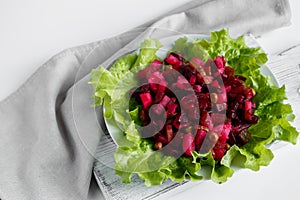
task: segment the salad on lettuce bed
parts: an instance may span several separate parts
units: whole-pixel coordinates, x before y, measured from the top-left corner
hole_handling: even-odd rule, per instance
[[[262,166],[267,166],[273,158],[273,154],[267,145],[279,140],[296,144],[298,133],[296,129],[290,124],[294,119],[291,106],[282,102],[286,99],[285,86],[277,87],[269,78],[261,74],[260,67],[267,62],[267,55],[259,48],[251,48],[247,46],[242,36],[235,39],[231,38],[226,30],[211,32],[210,40],[196,39],[191,42],[185,37],[177,39],[165,58],[160,58],[155,54],[163,46],[157,39],[146,39],[141,45],[138,53],[125,55],[117,60],[108,70],[100,66],[92,71],[90,83],[94,88],[95,106],[105,105],[104,117],[113,120],[129,143],[118,147],[114,155],[115,161],[115,171],[122,179],[123,183],[130,183],[132,175],[136,174],[145,181],[145,186],[159,185],[168,179],[178,182],[185,180],[197,181],[208,175],[215,182],[220,183],[224,182],[233,175],[234,171],[233,161],[238,158],[239,167],[248,168],[257,171]]]

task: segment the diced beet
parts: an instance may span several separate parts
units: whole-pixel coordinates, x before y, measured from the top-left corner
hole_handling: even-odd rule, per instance
[[[240,132],[244,129],[250,128],[249,127],[253,124],[251,124],[247,122],[242,122],[234,126],[232,126],[232,132]]]
[[[205,83],[204,82],[204,76],[206,75],[205,72],[203,71],[205,73],[200,73],[202,72],[196,74],[196,81],[201,84]]]
[[[204,66],[204,63],[202,59],[195,57],[196,58],[192,58],[189,63],[190,63],[190,64],[192,67],[197,69],[198,68],[201,66]]]
[[[251,102],[251,105],[254,110],[256,107],[256,103],[255,102]]]
[[[218,140],[218,134],[217,134],[213,132],[207,132],[207,134],[205,138],[202,143],[200,150],[200,153],[208,153],[213,147],[214,149],[214,147]]]
[[[242,95],[244,94],[238,94],[236,97],[236,101],[239,103],[243,103],[245,99],[246,98]]]
[[[238,109],[243,109],[243,104],[239,104],[238,107]]]
[[[197,132],[195,139],[195,143],[197,151],[198,149],[199,151],[202,144],[205,137],[206,137],[207,131],[203,130],[204,129],[199,129]]]
[[[171,98],[170,102],[171,101],[174,103],[176,103],[177,100],[176,97],[171,97]]]
[[[211,131],[218,134],[219,135],[221,135],[221,133],[223,130],[223,128],[224,124],[221,124],[214,126]]]
[[[176,85],[177,87],[184,90],[189,90],[187,89],[191,88],[190,84],[187,80],[187,79],[182,76],[179,76],[177,80]]]
[[[185,54],[184,53],[172,52],[170,53],[177,58],[178,58],[179,61],[184,61],[184,56]]]
[[[226,66],[224,72],[227,76],[234,76],[234,69],[230,67]]]
[[[162,85],[160,86],[164,86],[166,87],[168,83],[165,80],[161,72],[153,72],[148,79],[148,82],[150,87],[153,92],[156,92],[159,86]]]
[[[212,151],[212,155],[216,161],[220,161],[222,159],[226,152],[226,149],[222,148],[214,148]]]
[[[140,118],[143,122],[148,122],[149,121],[149,117],[147,113],[143,108],[140,112]],[[144,124],[146,125],[148,123]]]
[[[141,70],[138,72],[138,79],[141,81],[148,78],[149,77],[151,73],[149,68],[145,68],[147,69]]]
[[[208,59],[205,64],[205,66],[214,66],[215,65],[214,60],[210,59]]]
[[[159,67],[163,64],[162,61],[155,59],[151,64],[151,68],[154,64],[156,66],[160,66]]]
[[[191,156],[192,156],[191,152],[195,150],[195,145],[193,135],[190,133],[188,133],[184,135],[183,138],[182,148],[186,155]]]
[[[214,126],[219,124],[223,124],[224,123],[226,119],[226,115],[224,114],[216,113],[212,113],[211,116],[212,122]]]
[[[226,122],[223,126],[223,129],[219,138],[219,141],[222,143],[226,143],[226,142],[229,138],[229,134],[231,130],[232,127],[230,122],[227,123]]]
[[[180,117],[179,118],[180,125],[179,129],[185,128],[191,125],[190,122],[189,118],[188,117],[185,113],[181,113]]]
[[[162,74],[166,81],[170,84],[172,84],[176,82],[178,77],[178,76],[181,74],[176,71],[172,69],[169,70],[163,71]]]
[[[155,137],[157,141],[162,142],[164,144],[168,144],[168,140],[167,139],[164,135],[160,134],[157,134]]]
[[[167,106],[167,115],[168,117],[172,117],[176,115],[177,114],[176,110],[178,106],[179,105],[175,103],[171,101],[170,101]]]
[[[196,109],[192,109],[188,111],[188,115],[190,120],[195,121],[195,119],[198,123],[200,117],[199,108],[197,107]]]
[[[231,86],[230,85],[226,85],[225,88],[225,90],[227,93],[231,91]]]
[[[173,126],[177,129],[179,129],[180,125],[180,120],[179,122],[180,116],[181,115],[177,115],[173,122]]]
[[[196,77],[197,76],[193,75],[190,77],[190,81],[189,81],[191,85],[195,85],[196,81]]]
[[[188,117],[187,117],[186,113],[182,112],[179,118],[179,121],[182,125],[184,123],[188,123],[189,121]]]
[[[217,56],[215,59],[215,63],[218,69],[221,69],[225,67],[226,61],[224,56]]]
[[[200,85],[194,85],[194,88],[195,92],[200,93],[202,88]]]
[[[214,75],[217,76],[219,72],[219,74],[223,74],[225,70],[225,68],[220,68],[219,70],[218,68],[218,73],[217,73]]]
[[[244,112],[244,116],[246,120],[250,121],[251,120],[252,112],[251,114],[252,110],[252,103],[251,102],[247,100],[246,102],[245,100],[244,107],[245,105]]]
[[[205,72],[206,76],[211,76],[212,74],[212,70],[210,65],[205,65],[203,68]]]
[[[227,95],[225,91],[224,93],[222,93],[218,94],[218,98],[217,103],[226,103],[227,101]]]
[[[258,116],[254,115],[251,117],[250,123],[252,124],[256,124],[258,120]]]
[[[231,93],[244,94],[245,87],[242,85],[240,85],[240,86],[232,88],[231,91]]]
[[[249,87],[250,88],[246,88],[244,93],[246,98],[249,99],[253,98],[255,94],[253,88]]]
[[[215,80],[211,83],[210,87],[213,88],[221,89],[221,87],[218,81],[216,80]]]
[[[178,71],[180,70],[180,66],[181,67],[185,64],[181,61],[177,62],[177,63],[172,65],[172,68]]]
[[[149,77],[153,72],[157,71],[161,68],[162,64],[162,62],[158,60],[154,60],[149,66],[150,67],[145,68],[144,70],[140,70],[138,73],[138,78],[141,82],[141,80],[145,80],[149,78]]]
[[[213,127],[212,121],[210,115],[209,116],[208,112],[204,111],[202,111],[200,115],[201,116],[200,119],[200,123],[204,126],[205,126],[210,129]]]
[[[164,107],[160,104],[155,104],[150,108],[153,109],[154,112],[158,115],[163,114],[161,113],[165,110]]]
[[[165,89],[166,89],[165,85],[159,85],[154,99],[154,103],[159,103],[162,99],[165,94]]]
[[[160,104],[164,107],[166,107],[168,103],[169,103],[171,99],[166,95],[165,94],[160,102]]]
[[[140,97],[143,104],[143,106],[146,110],[152,103],[152,98],[150,93],[142,93],[144,94],[140,94]]]
[[[181,156],[182,152],[183,154],[184,152],[182,149],[183,138],[185,134],[181,132],[177,132],[174,136],[171,142],[166,146],[165,146],[164,150],[167,155],[174,156]]]
[[[169,54],[165,60],[166,63],[173,65],[178,63],[179,61],[179,59],[173,55],[171,54]]]
[[[198,96],[197,94],[198,98],[198,103],[201,110],[203,110],[207,108],[208,106],[208,104],[210,97],[209,93],[200,93]]]
[[[157,131],[159,131],[164,127],[165,117],[166,116],[160,115],[156,115],[158,116],[153,116],[151,119],[153,124],[155,127]]]
[[[193,94],[189,94],[191,95],[184,96],[180,101],[180,105],[183,107],[181,108],[189,111],[195,109],[195,107],[197,99]]]

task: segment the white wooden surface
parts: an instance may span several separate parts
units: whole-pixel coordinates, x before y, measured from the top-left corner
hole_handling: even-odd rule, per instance
[[[0,1],[0,101],[21,85],[36,69],[53,55],[66,48],[109,37],[134,27],[160,14],[185,3],[190,0],[130,0],[126,1],[120,0],[90,0],[86,1],[62,0],[43,1],[31,0],[24,1],[20,0]],[[219,185],[209,182],[195,186],[175,196],[168,198],[177,200],[186,199],[234,199],[276,199],[299,199],[300,157],[300,143],[295,146],[289,145],[275,151],[275,157],[270,166],[263,168],[258,172],[244,170],[240,172],[224,184]],[[293,18],[291,26],[279,29],[264,35],[258,40],[267,53],[273,54],[300,43],[299,37],[300,33],[300,0],[290,0]],[[291,62],[300,56],[298,51],[293,54],[293,59],[287,61]],[[168,197],[160,197],[164,200]]]

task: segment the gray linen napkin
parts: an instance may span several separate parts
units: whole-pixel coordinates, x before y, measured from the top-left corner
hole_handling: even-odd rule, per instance
[[[212,30],[223,28],[228,28],[233,35],[242,34],[249,32],[257,35],[288,24],[290,19],[290,10],[287,0],[218,0],[212,1],[200,0],[193,1],[187,5],[166,14],[138,28],[115,37],[89,44],[65,50],[52,58],[38,69],[19,89],[0,103],[0,198],[4,200],[77,199],[95,199],[101,197],[95,192],[96,188],[92,186],[88,197],[91,180],[94,157],[102,132],[97,119],[97,113],[91,106],[92,89],[87,83],[89,79],[89,72],[100,64],[105,63],[129,50],[135,49],[144,38],[150,36],[158,38],[175,34],[179,31],[183,33],[202,33],[207,34]]]

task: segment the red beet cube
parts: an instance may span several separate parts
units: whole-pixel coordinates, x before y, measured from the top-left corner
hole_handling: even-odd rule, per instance
[[[142,93],[141,95],[140,93],[140,98],[143,104],[143,106],[146,110],[152,103],[152,98],[150,93]]]

